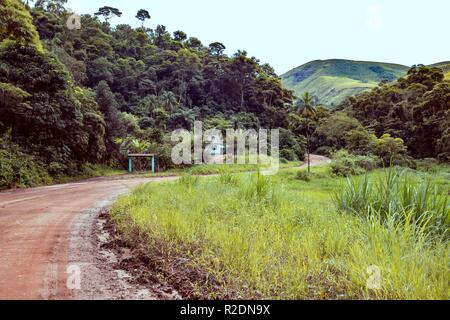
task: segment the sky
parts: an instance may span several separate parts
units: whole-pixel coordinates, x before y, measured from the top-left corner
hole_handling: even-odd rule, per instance
[[[218,41],[224,44],[227,48],[226,52],[231,55],[239,50],[246,50],[249,54],[273,66],[278,74],[282,74],[295,67],[313,60],[334,59],[345,59],[397,63],[409,66],[416,64],[430,64],[450,60],[450,1],[445,0],[264,0],[91,0],[69,0],[67,7],[72,9],[77,13],[95,13],[99,7],[107,5],[119,8],[123,13],[122,17],[111,19],[112,24],[125,23],[140,27],[140,23],[135,17],[137,11],[142,8],[150,12],[152,19],[146,23],[147,27],[154,28],[159,24],[165,25],[170,32],[181,30],[200,39],[205,45]]]

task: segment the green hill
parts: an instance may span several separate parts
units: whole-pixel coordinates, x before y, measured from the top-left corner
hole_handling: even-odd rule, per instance
[[[336,105],[343,101],[347,96],[355,95],[375,87],[383,80],[393,81],[406,74],[409,68],[403,65],[383,63],[332,59],[334,60],[318,60],[310,62],[294,69],[281,76],[283,84],[286,88],[294,91],[296,95],[308,91],[319,98],[320,103],[330,106]]]

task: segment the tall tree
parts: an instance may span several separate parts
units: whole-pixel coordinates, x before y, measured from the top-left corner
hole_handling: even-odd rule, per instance
[[[187,38],[187,34],[185,32],[178,30],[173,33],[174,39],[175,40],[181,42],[185,41]]]
[[[174,92],[164,92],[161,96],[160,98],[163,106],[165,110],[170,111],[174,110],[173,109],[177,104],[177,100],[175,94],[172,93]]]
[[[119,129],[118,113],[118,109],[116,100],[109,86],[106,81],[100,81],[97,87],[96,92],[96,101],[98,105],[100,110],[104,116],[105,121],[106,125],[106,146],[108,154],[108,157],[112,156],[117,147],[114,141],[118,134]]]
[[[35,7],[55,14],[59,15],[65,12],[65,7],[64,7],[67,2],[67,0],[36,0],[35,3]]]
[[[311,122],[315,119],[317,113],[316,111],[315,100],[313,96],[309,92],[305,92],[296,103],[298,116],[299,115],[307,120],[306,124],[307,126],[306,132],[307,134],[307,151],[308,173],[311,172],[310,168],[311,162],[310,155],[311,133],[312,135],[310,124],[311,126]]]
[[[100,15],[104,17],[106,23],[108,24],[110,19],[117,16],[117,17],[121,17],[122,13],[119,9],[112,7],[108,6],[105,6],[98,9],[98,12],[95,13],[95,16],[100,16]]]
[[[209,45],[209,50],[212,55],[217,56],[221,56],[225,50],[227,48],[222,43],[218,42],[214,42]]]
[[[145,21],[146,20],[151,19],[151,17],[148,11],[144,9],[140,9],[137,13],[136,18],[142,22],[141,28],[142,27],[143,29]]]

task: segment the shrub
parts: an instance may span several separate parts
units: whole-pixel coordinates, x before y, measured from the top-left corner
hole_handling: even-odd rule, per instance
[[[406,153],[407,149],[405,145],[403,140],[399,138],[394,138],[388,134],[384,134],[382,137],[376,140],[373,152],[376,155],[381,158],[384,164],[388,165],[392,162],[396,163],[401,164],[406,161]]]
[[[426,172],[436,172],[439,168],[439,161],[436,159],[430,158],[426,158],[417,162],[417,170],[423,171]]]
[[[43,164],[32,157],[22,152],[19,146],[9,141],[8,138],[0,138],[0,189],[4,189],[14,187],[31,187],[42,184],[49,184],[52,180],[46,170],[44,169]]]
[[[307,182],[311,181],[311,174],[306,171],[302,170],[303,171],[298,171],[296,175],[296,179]]]
[[[373,156],[367,156],[353,155],[344,150],[341,150],[334,154],[334,160],[331,166],[332,173],[338,176],[347,177],[353,175],[359,175],[372,170],[376,169],[379,165],[379,159]]]
[[[290,149],[282,149],[280,152],[280,157],[289,161],[295,161],[299,159],[294,151],[295,150]]]

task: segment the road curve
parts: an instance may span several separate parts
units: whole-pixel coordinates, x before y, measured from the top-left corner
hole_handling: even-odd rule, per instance
[[[78,215],[102,201],[105,206],[117,196],[127,192],[132,188],[142,183],[163,180],[158,178],[148,179],[93,179],[82,182],[20,190],[12,190],[0,193],[0,299],[71,299],[71,293],[66,289],[67,269],[69,258],[69,240],[73,235],[73,224]]]
[[[82,182],[20,190],[11,190],[0,193],[0,300],[61,299],[67,299],[80,298],[67,288],[67,279],[73,270],[68,269],[73,258],[74,245],[83,247],[83,238],[88,236],[79,224],[80,217],[86,216],[90,217],[89,223],[92,224],[100,209],[111,203],[118,195],[126,193],[141,183],[173,180],[177,177],[167,177],[165,178],[103,178],[86,180]],[[331,162],[328,158],[312,155],[311,160],[312,165],[318,165]],[[96,295],[88,298],[104,297]],[[73,238],[78,238],[78,242],[74,242]]]

